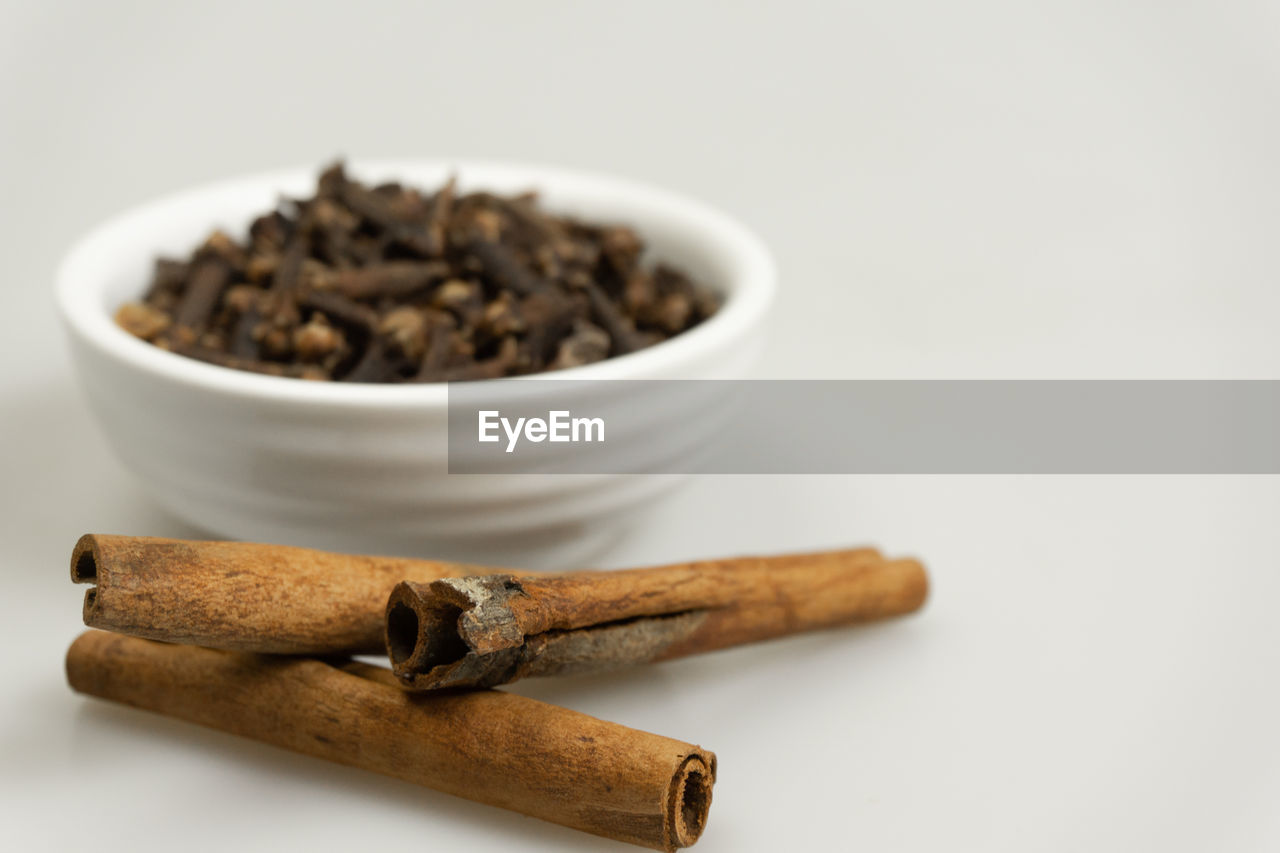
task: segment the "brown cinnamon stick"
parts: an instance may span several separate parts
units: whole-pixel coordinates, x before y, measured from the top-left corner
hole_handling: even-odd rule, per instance
[[[312,659],[263,656],[160,643],[90,630],[73,642],[65,664],[72,689],[332,761],[369,770],[613,839],[665,851],[694,844],[705,826],[716,769],[715,754],[691,745],[508,693],[491,691],[425,696],[404,693],[387,670],[356,663],[335,665]]]
[[[234,650],[291,654],[381,654],[385,648],[383,619],[387,597],[396,583],[408,579],[420,582],[494,572],[494,568],[425,560],[338,554],[293,547],[234,542],[211,542],[90,534],[78,540],[71,558],[72,581],[97,585],[86,592],[83,614],[87,626],[158,640]]]
[[[872,549],[711,561],[646,569],[534,577],[505,574],[397,584],[387,604],[387,648],[396,675],[411,689],[496,685],[529,676],[586,672],[667,659],[799,632],[908,613],[923,605],[928,585],[924,568],[914,560],[885,561]]]

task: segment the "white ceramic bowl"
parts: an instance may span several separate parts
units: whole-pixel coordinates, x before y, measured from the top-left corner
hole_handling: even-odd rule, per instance
[[[373,552],[408,552],[531,566],[554,550],[558,561],[587,554],[615,535],[639,506],[656,498],[677,481],[666,475],[447,475],[447,388],[444,384],[376,385],[312,382],[240,372],[172,354],[132,337],[112,322],[115,309],[144,292],[156,255],[185,256],[216,226],[241,235],[254,215],[273,207],[281,195],[309,196],[317,170],[307,168],[229,180],[179,193],[125,212],[93,230],[72,248],[57,272],[57,302],[70,337],[74,360],[93,410],[120,459],[170,512],[199,527],[226,537]],[[696,328],[643,351],[550,375],[562,379],[741,378],[757,354],[777,275],[768,251],[746,228],[702,203],[629,181],[554,168],[485,162],[415,161],[348,164],[351,174],[366,181],[394,180],[431,189],[456,171],[461,189],[485,188],[504,193],[536,188],[548,209],[635,226],[658,257],[681,266],[725,295],[723,309]]]

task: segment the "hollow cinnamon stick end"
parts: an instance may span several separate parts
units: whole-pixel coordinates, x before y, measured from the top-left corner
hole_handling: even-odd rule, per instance
[[[79,584],[100,584],[102,571],[99,558],[100,545],[99,538],[96,534],[84,534],[77,542],[73,550],[70,563],[71,582]],[[99,607],[99,585],[86,590],[82,611],[82,617],[85,624],[90,626],[109,627],[98,625]]]
[[[386,612],[386,645],[395,675],[409,689],[434,689],[442,687],[485,687],[505,682],[504,674],[514,663],[525,639],[507,602],[512,596],[523,595],[523,588],[514,577],[503,574],[442,578],[429,583],[401,582],[390,595]]]
[[[468,603],[438,580],[430,583],[403,581],[394,588],[388,599],[385,615],[385,639],[387,651],[395,675],[407,683],[439,666],[455,662],[467,655],[468,649],[458,630],[458,620]]]
[[[70,565],[71,579],[73,583],[96,583],[98,579],[98,537],[94,534],[85,534],[79,538],[73,549]]]
[[[396,676],[403,678],[416,670],[425,654],[426,640],[423,621],[419,616],[420,589],[424,584],[404,581],[394,587],[389,597],[385,613],[385,639],[388,656]]]
[[[692,846],[698,839],[705,828],[710,809],[716,770],[716,758],[714,753],[701,750],[686,758],[674,775],[668,797],[667,820],[667,849],[672,850]]]

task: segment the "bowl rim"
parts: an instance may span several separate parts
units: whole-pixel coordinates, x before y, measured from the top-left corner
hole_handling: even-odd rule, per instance
[[[389,384],[308,381],[240,371],[172,353],[134,337],[115,323],[111,312],[101,310],[99,296],[110,275],[105,274],[139,222],[163,216],[170,208],[190,205],[204,196],[293,185],[315,177],[316,166],[298,166],[221,179],[166,194],[115,214],[78,238],[65,253],[54,276],[57,308],[68,330],[103,354],[134,369],[208,391],[259,400],[323,405],[328,407],[443,408],[448,402],[448,382]],[[469,183],[481,184],[498,176],[560,191],[617,198],[617,220],[626,222],[628,209],[644,207],[661,215],[665,212],[698,222],[697,243],[714,247],[717,254],[738,256],[741,274],[735,275],[720,310],[697,326],[645,349],[582,366],[518,377],[522,380],[615,380],[659,377],[676,365],[689,363],[752,330],[771,304],[776,288],[776,265],[766,245],[748,227],[704,202],[633,179],[542,164],[469,158],[351,159],[345,164],[352,173],[399,173],[454,170]]]

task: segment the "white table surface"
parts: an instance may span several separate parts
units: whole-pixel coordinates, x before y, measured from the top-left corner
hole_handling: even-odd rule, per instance
[[[77,631],[81,591],[68,584],[66,559],[78,533],[192,534],[153,505],[110,456],[76,389],[51,308],[50,273],[65,245],[94,222],[130,204],[208,178],[332,157],[460,154],[557,162],[660,182],[722,206],[756,227],[779,256],[783,288],[762,377],[1273,378],[1279,373],[1280,13],[1264,4],[1071,2],[822,4],[344,4],[5,3],[0,4],[0,238],[5,248],[0,340],[0,627],[5,640],[0,712],[0,820],[7,849],[124,851],[433,849],[566,851],[627,848],[552,825],[72,694],[62,679],[62,653]],[[610,565],[866,543],[926,560],[935,582],[925,613],[897,623],[784,641],[604,677],[524,682],[517,691],[715,749],[722,769],[701,850],[1274,850],[1280,848],[1280,481],[1273,477],[704,477],[665,504],[605,560]]]

